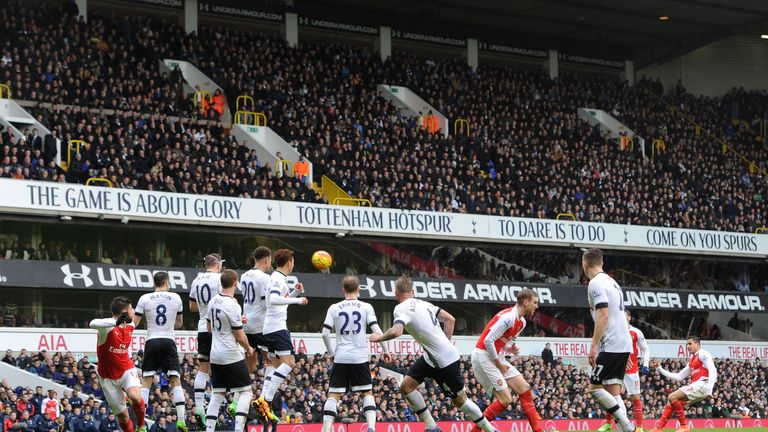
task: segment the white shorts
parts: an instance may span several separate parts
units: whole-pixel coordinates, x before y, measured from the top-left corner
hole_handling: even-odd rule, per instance
[[[107,378],[100,378],[101,387],[112,412],[116,414],[123,412],[127,408],[126,401],[126,396],[127,390],[133,387],[139,387],[140,383],[137,370],[133,368],[126,371],[121,378],[116,380]]]
[[[687,405],[691,405],[699,402],[705,399],[709,396],[708,389],[708,382],[704,378],[684,386],[679,389],[687,396],[688,400]]]
[[[521,375],[519,371],[502,357],[500,359],[502,363],[508,366],[507,372],[502,373],[485,350],[475,348],[471,355],[472,367],[476,378],[483,388],[490,391],[492,389],[497,391],[501,391],[508,388],[507,380],[515,377]]]
[[[635,373],[626,373],[623,379],[625,389],[628,395],[638,395],[641,393],[640,388],[640,382],[639,375],[636,371]]]

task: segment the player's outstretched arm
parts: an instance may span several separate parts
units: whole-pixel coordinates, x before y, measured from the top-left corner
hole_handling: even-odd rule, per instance
[[[282,305],[299,304],[306,305],[308,300],[304,297],[284,297],[280,295],[280,291],[276,290],[272,290],[270,293],[270,304],[275,305]]]
[[[455,324],[455,318],[451,314],[447,312],[443,309],[441,309],[437,317],[439,321],[443,323],[443,329],[445,334],[449,340],[453,338],[452,337],[454,332]]]
[[[393,326],[382,335],[374,333],[369,336],[369,340],[380,343],[386,341],[397,338],[403,334],[404,330],[403,324],[396,322]]]
[[[691,372],[690,368],[687,366],[678,373],[674,373],[670,371],[665,370],[660,364],[657,368],[661,374],[670,379],[677,381],[681,381],[685,379],[690,376]]]

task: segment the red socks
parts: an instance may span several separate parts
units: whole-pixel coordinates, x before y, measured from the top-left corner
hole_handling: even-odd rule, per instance
[[[137,418],[137,426],[140,428],[145,425],[145,414],[146,406],[143,400],[138,404],[133,404],[133,408]],[[132,428],[130,432],[134,432]]]
[[[134,427],[132,422],[129,418],[126,423],[120,422],[119,421],[120,428],[121,428],[123,432],[134,432]]]
[[[533,432],[542,432],[539,422],[541,419],[536,410],[531,391],[529,390],[519,395],[519,399],[520,405],[532,428]],[[483,413],[484,417],[489,421],[495,420],[497,416],[505,410],[507,406],[498,401],[495,401],[487,407]],[[470,432],[479,432],[480,428],[475,425]]]
[[[663,429],[666,424],[669,420],[672,415],[673,411],[673,409],[671,405],[667,404],[665,407],[664,411],[660,419],[656,421],[655,426],[656,428]]]
[[[613,417],[610,412],[606,412],[606,423],[611,425],[613,427],[615,424],[615,422]]]
[[[522,409],[529,422],[531,425],[533,432],[539,432],[542,430],[539,424],[540,417],[536,411],[535,406],[533,402],[532,394],[530,390],[529,390],[519,395],[520,403]]]
[[[635,422],[637,428],[642,428],[643,418],[643,412],[642,399],[633,399],[634,416]]]
[[[676,415],[678,418],[681,426],[687,426],[687,421],[685,415],[683,404],[679,401],[675,401],[672,405]]]

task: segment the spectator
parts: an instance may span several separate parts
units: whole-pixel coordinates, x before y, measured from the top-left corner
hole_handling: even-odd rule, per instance
[[[115,414],[110,412],[107,417],[101,420],[99,427],[99,432],[121,432],[119,427],[116,419]]]
[[[10,365],[14,366],[16,365],[16,361],[12,354],[13,354],[12,350],[8,349],[5,354],[1,361]]]
[[[91,415],[87,413],[84,413],[81,419],[78,420],[74,432],[98,432],[95,424],[91,417]]]
[[[542,351],[541,356],[543,362],[548,365],[554,365],[554,356],[552,351],[550,347],[550,343],[545,343],[545,347]]]

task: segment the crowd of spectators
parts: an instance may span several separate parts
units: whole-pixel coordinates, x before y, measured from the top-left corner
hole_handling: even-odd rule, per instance
[[[74,164],[83,172],[58,173],[58,180],[82,181],[90,169],[124,187],[255,197],[273,196],[251,190],[254,167],[242,145],[220,136],[221,126],[192,126],[167,120],[164,115],[201,118],[183,91],[179,75],[159,73],[158,59],[175,58],[191,61],[223,87],[230,104],[240,93],[254,96],[255,105],[246,107],[266,114],[268,124],[313,162],[315,177],[327,174],[352,195],[370,199],[376,206],[548,218],[565,211],[574,214],[577,220],[685,227],[751,232],[765,224],[765,187],[759,170],[751,172],[749,167],[676,113],[682,112],[728,142],[763,170],[767,154],[756,143],[755,122],[764,115],[764,93],[735,90],[722,98],[695,97],[679,85],[670,97],[674,111],[646,88],[661,94],[658,82],[643,80],[633,88],[611,77],[567,75],[552,81],[543,71],[523,71],[486,63],[472,71],[463,60],[431,59],[400,52],[384,63],[368,49],[322,41],[303,41],[298,48],[290,48],[279,37],[229,28],[201,27],[197,34],[186,35],[178,24],[156,17],[90,15],[87,24],[66,13],[39,13],[50,5],[33,10],[20,4],[4,10],[0,29],[9,34],[0,68],[0,75],[12,83],[15,98],[121,110],[113,119],[82,120],[88,113],[52,114],[61,139],[81,135],[85,127],[89,148]],[[406,117],[375,92],[379,82],[411,87],[450,119],[467,118],[471,129],[450,137],[421,128],[418,119]],[[632,152],[575,117],[577,107],[601,107],[625,122],[648,141],[663,139],[666,148],[643,160],[637,147]],[[207,138],[203,144],[177,135],[184,128]],[[204,153],[198,164],[183,159],[191,153]],[[17,167],[28,148],[17,148]],[[23,167],[9,175],[26,177]],[[190,175],[187,188],[180,176]],[[733,123],[734,115],[746,121]]]
[[[16,358],[9,350],[1,360],[75,389],[72,394],[49,395],[59,401],[56,414],[47,417],[40,403],[46,394],[40,386],[36,390],[20,388],[12,389],[5,382],[0,389],[0,408],[4,421],[15,414],[9,423],[24,422],[27,427],[10,429],[49,432],[51,421],[60,425],[55,431],[89,432],[88,421],[94,422],[94,431],[107,432],[101,425],[106,420],[110,425],[108,407],[95,401],[103,397],[94,367],[87,357],[77,360],[69,353],[30,353],[23,350]],[[545,362],[539,357],[530,356],[512,359],[512,364],[516,366],[531,385],[538,410],[544,419],[603,418],[603,411],[584,393],[588,383],[588,370],[566,363],[560,358]],[[719,375],[713,396],[700,404],[687,409],[688,416],[696,418],[768,418],[766,365],[759,361],[716,360]],[[322,408],[326,398],[331,362],[329,356],[317,355],[299,355],[294,372],[281,388],[280,397],[275,399],[273,409],[285,423],[312,423],[322,421]],[[392,363],[386,364],[373,357],[370,362],[379,421],[416,421],[413,412],[400,393],[394,378],[382,378],[383,369],[402,374],[416,358],[412,356],[397,356]],[[652,370],[650,374],[641,378],[645,418],[658,418],[663,411],[667,394],[679,386]],[[175,411],[169,395],[167,377],[158,375],[152,387],[147,412],[148,418],[162,423],[167,432],[175,432]],[[463,414],[454,408],[440,387],[428,380],[423,391],[435,418],[442,421],[463,420]],[[463,357],[460,366],[469,394],[482,408],[492,401],[474,378],[469,360]],[[339,408],[339,417],[365,422],[359,395],[347,394]],[[197,363],[191,355],[182,358],[182,384],[188,397],[191,393]],[[523,415],[513,396],[513,404],[497,419],[521,419]],[[665,360],[663,364],[666,369],[678,370],[685,366],[681,360]],[[219,420],[223,427],[234,421],[223,411]],[[191,415],[187,420],[190,430],[202,430]],[[133,354],[137,367],[141,367],[142,356],[141,352]],[[262,377],[257,376],[254,386],[260,388]],[[192,407],[192,400],[187,398],[188,409]]]

